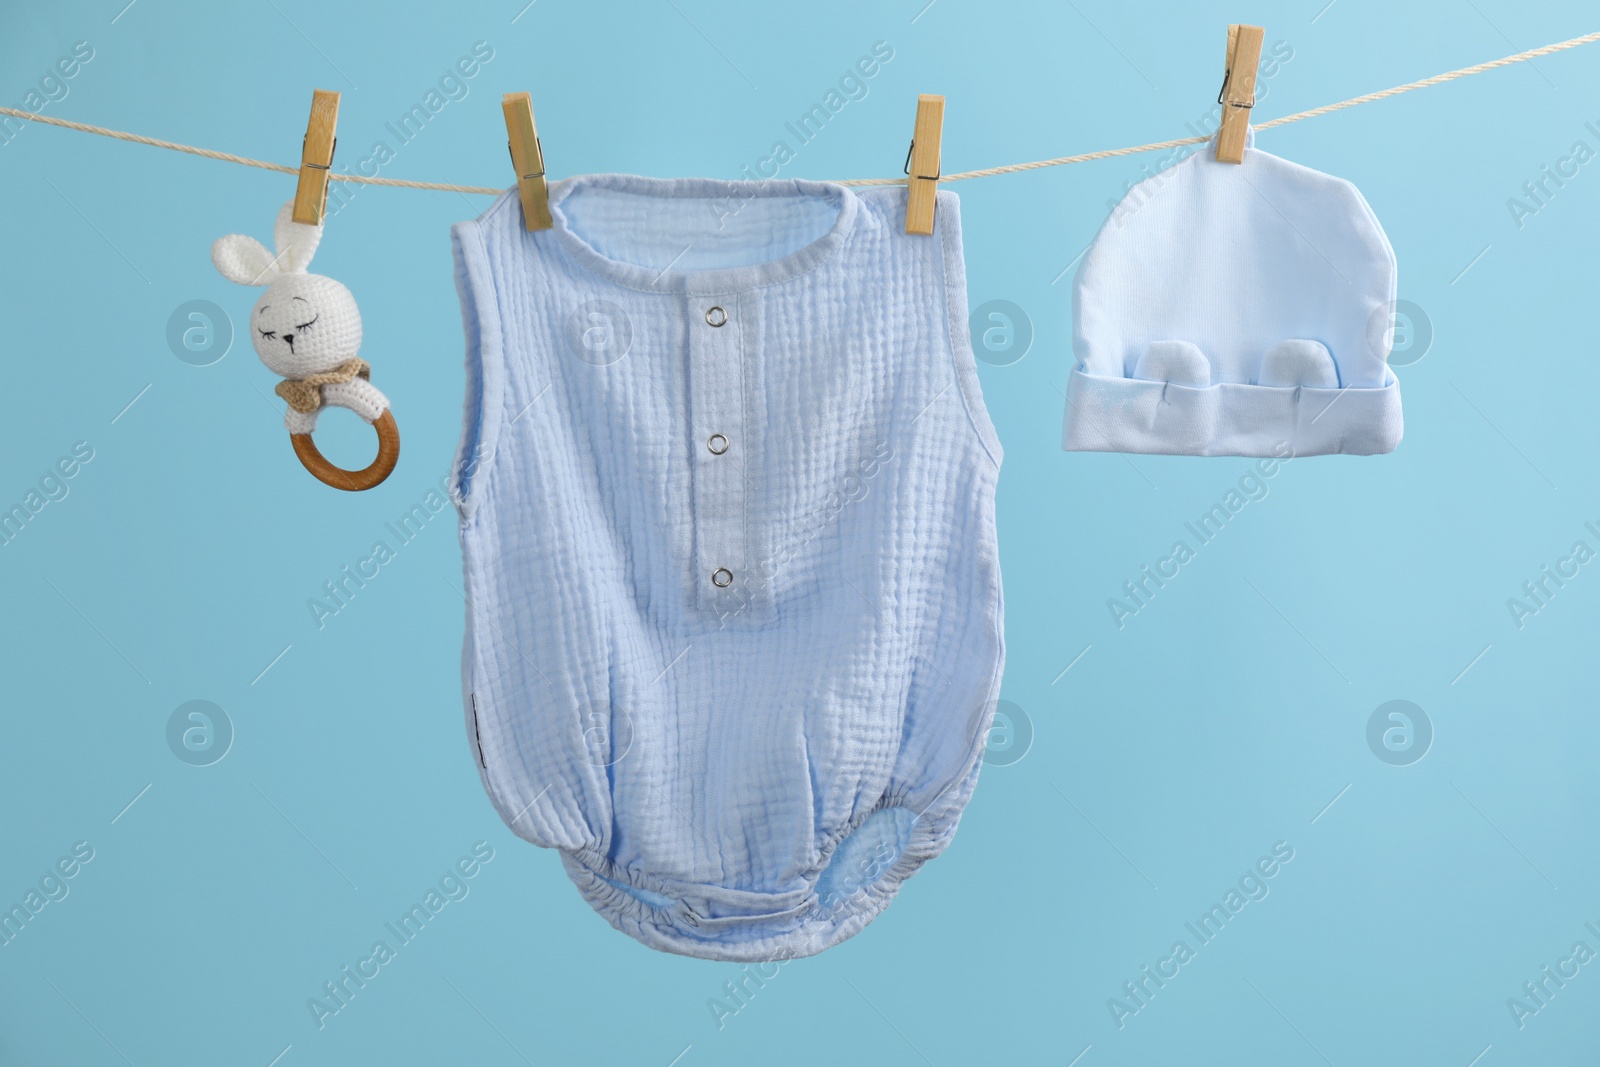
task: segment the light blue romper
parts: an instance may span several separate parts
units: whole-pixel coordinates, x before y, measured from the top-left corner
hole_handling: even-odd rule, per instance
[[[591,175],[550,184],[554,229],[528,233],[514,189],[452,235],[467,341],[465,425],[454,474],[468,602],[463,671],[467,724],[484,786],[504,821],[529,842],[556,849],[586,900],[620,930],[657,949],[719,960],[760,961],[812,955],[856,933],[885,907],[905,878],[946,847],[975,785],[1003,666],[1002,601],[993,508],[1001,450],[983,404],[970,348],[957,197],[940,191],[933,238],[903,234],[906,190],[788,181],[761,183]]]

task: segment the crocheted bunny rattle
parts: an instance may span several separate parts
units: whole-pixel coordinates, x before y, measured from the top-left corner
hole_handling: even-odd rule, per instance
[[[338,281],[306,271],[322,237],[322,226],[293,222],[291,201],[280,210],[274,228],[276,256],[254,238],[237,233],[219,238],[211,248],[212,261],[223,276],[238,284],[267,287],[250,314],[250,334],[256,352],[267,367],[284,378],[274,391],[290,405],[284,419],[297,455],[315,477],[336,488],[355,491],[376,487],[392,472],[398,459],[399,435],[386,397],[370,382],[370,366],[357,356],[362,338],[361,315],[351,292]],[[360,471],[343,471],[324,458],[311,440],[319,411],[329,405],[348,407],[378,430],[379,452],[372,464]]]

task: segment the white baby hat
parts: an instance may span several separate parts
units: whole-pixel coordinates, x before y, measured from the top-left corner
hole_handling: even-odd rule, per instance
[[[1065,450],[1251,456],[1388,453],[1402,438],[1399,384],[1387,366],[1396,288],[1395,255],[1370,208],[1352,184],[1255,149],[1251,133],[1242,164],[1217,163],[1209,146],[1133,188],[1105,222],[1078,270],[1073,295],[1075,365],[1070,379],[1063,434]]]

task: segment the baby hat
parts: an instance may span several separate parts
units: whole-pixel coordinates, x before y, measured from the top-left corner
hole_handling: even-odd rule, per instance
[[[1393,250],[1370,208],[1353,184],[1255,149],[1251,133],[1242,164],[1217,163],[1208,147],[1135,186],[1111,213],[1080,263],[1073,294],[1075,365],[1070,379],[1063,432],[1064,450],[1251,456],[1388,453],[1403,436],[1399,385],[1388,366],[1397,271]]]

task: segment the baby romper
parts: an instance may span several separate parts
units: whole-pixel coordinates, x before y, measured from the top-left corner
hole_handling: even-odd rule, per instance
[[[451,233],[467,341],[467,402],[451,492],[459,511],[468,604],[463,669],[467,727],[485,788],[508,827],[534,844],[557,849],[584,898],[617,928],[656,949],[719,960],[759,961],[812,955],[858,932],[886,906],[903,880],[946,847],[975,784],[1001,677],[1004,641],[993,503],[1001,450],[983,405],[970,346],[957,197],[939,192],[934,238],[904,235],[906,188],[589,175],[550,184],[554,229],[527,233],[515,189]]]

